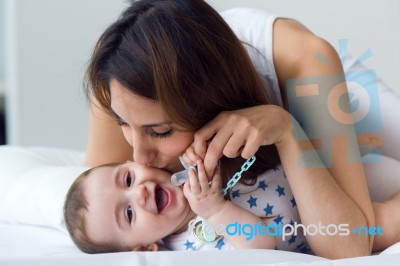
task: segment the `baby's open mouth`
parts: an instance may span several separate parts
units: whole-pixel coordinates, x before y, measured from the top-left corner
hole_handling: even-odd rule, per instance
[[[167,205],[169,200],[169,196],[167,192],[160,186],[157,186],[155,190],[155,199],[157,207],[158,212],[161,212]]]

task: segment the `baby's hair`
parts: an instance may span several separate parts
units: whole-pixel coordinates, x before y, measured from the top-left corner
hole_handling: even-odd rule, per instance
[[[88,237],[86,229],[86,218],[85,214],[87,213],[89,203],[85,193],[86,187],[85,185],[89,175],[94,169],[98,169],[100,167],[106,167],[120,165],[115,163],[113,163],[92,168],[87,170],[78,176],[69,189],[65,199],[63,211],[65,224],[72,240],[81,251],[92,254],[99,253],[119,252],[123,250],[115,243],[95,243]]]

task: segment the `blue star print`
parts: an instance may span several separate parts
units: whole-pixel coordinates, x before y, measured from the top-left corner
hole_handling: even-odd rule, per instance
[[[261,188],[264,192],[265,190],[265,188],[269,186],[265,184],[265,180],[263,180],[259,182],[258,188]]]
[[[303,242],[297,246],[297,248],[301,253],[308,254],[310,253],[311,249],[310,250],[304,242]]]
[[[189,242],[188,239],[184,245],[186,246],[186,250],[193,249],[191,250],[195,250],[194,242]]]
[[[277,223],[277,224],[282,223],[283,216],[278,215],[278,217],[273,220],[273,221]]]
[[[249,203],[250,207],[250,208],[255,207],[257,207],[257,202],[256,204],[257,198],[253,198],[251,195],[250,198],[247,202]]]
[[[272,210],[274,206],[272,205],[267,204],[266,208],[262,209],[264,210],[266,214],[265,213],[266,216],[274,214],[272,212]]]
[[[232,198],[233,199],[237,197],[240,197],[240,193],[239,195],[240,189],[238,189],[234,191],[233,190],[231,194]]]
[[[294,234],[288,241],[289,245],[293,244],[296,240],[296,236]]]
[[[277,188],[275,191],[277,191],[278,194],[280,198],[282,195],[285,196],[284,187],[280,187],[279,184]]]
[[[293,208],[297,205],[295,200],[294,197],[289,201],[293,204],[292,205]]]
[[[221,250],[222,246],[225,244],[223,240],[224,240],[223,236],[220,240],[219,239],[215,247],[215,248]]]

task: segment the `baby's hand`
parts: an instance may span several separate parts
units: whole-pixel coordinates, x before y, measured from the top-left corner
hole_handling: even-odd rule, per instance
[[[193,146],[189,146],[181,157],[183,161],[187,164],[192,165],[190,166],[195,166],[203,162],[203,160],[200,156],[195,153]],[[212,175],[208,175],[210,176],[207,176],[208,181],[211,181],[213,176]],[[217,163],[218,165],[218,162]],[[203,166],[204,168],[204,165]]]
[[[204,164],[201,162],[197,164],[198,177],[195,172],[193,168],[189,170],[189,180],[184,185],[183,192],[189,203],[193,211],[198,215],[206,219],[219,212],[223,208],[225,201],[220,191],[221,182],[221,178],[219,169],[218,168],[210,184],[206,175]]]

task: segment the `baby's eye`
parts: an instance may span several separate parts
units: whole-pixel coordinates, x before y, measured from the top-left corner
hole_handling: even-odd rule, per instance
[[[132,220],[132,214],[133,216],[132,211],[132,209],[130,205],[129,205],[127,209],[127,217],[130,224]]]
[[[130,172],[128,172],[126,176],[125,182],[128,188],[129,187],[130,187],[132,183],[132,178]]]

